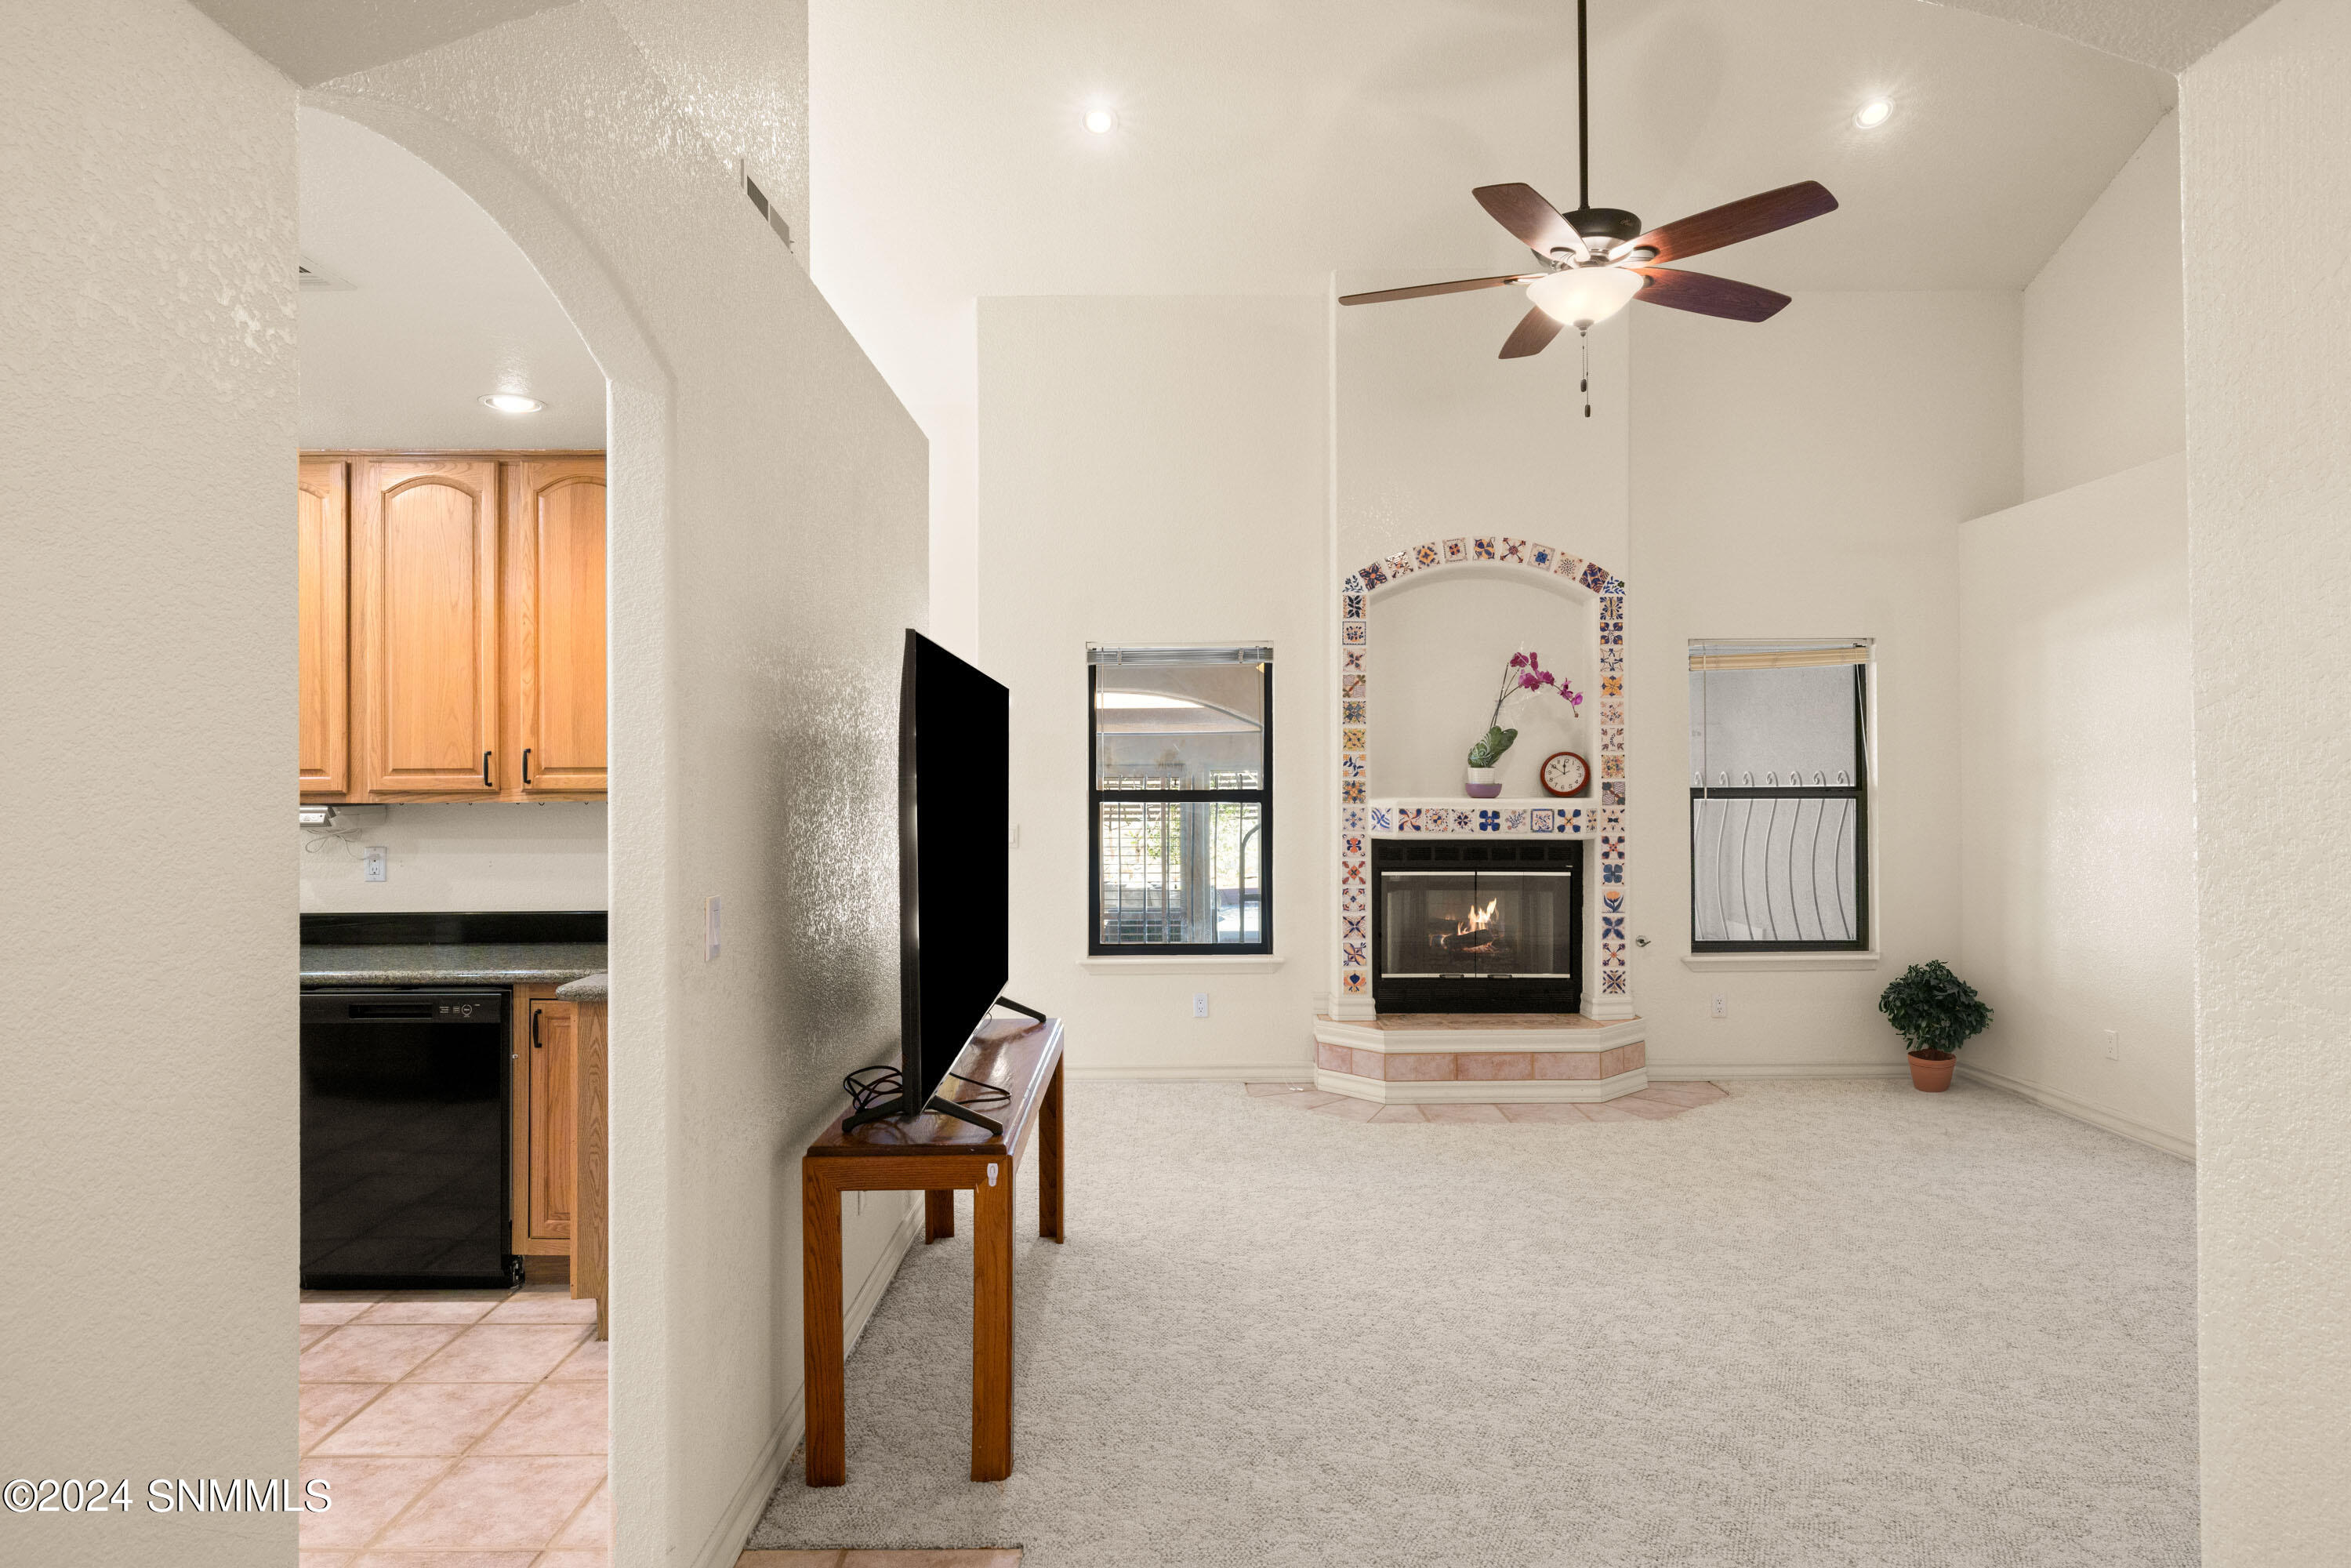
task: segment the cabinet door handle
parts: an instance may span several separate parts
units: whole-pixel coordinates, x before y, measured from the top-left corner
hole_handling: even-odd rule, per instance
[[[542,1044],[539,1036],[539,1022],[541,1014],[538,1009],[533,1008],[531,1014],[531,1039],[534,1049],[539,1049]]]
[[[483,755],[482,773],[485,789],[495,789],[491,779],[490,767],[492,753],[486,749]]]
[[[528,789],[530,784],[530,766],[531,748],[526,747],[522,754],[522,786]]]

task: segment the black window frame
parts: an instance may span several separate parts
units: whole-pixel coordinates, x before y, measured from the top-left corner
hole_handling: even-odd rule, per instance
[[[1708,786],[1702,779],[1690,788],[1689,847],[1689,936],[1691,956],[1729,956],[1775,953],[1847,953],[1870,951],[1873,936],[1869,820],[1871,758],[1868,727],[1871,658],[1866,654],[1853,664],[1855,778],[1850,786]],[[1823,940],[1781,939],[1744,940],[1705,940],[1698,937],[1701,802],[1708,800],[1851,800],[1855,806],[1855,935],[1851,939]],[[1769,908],[1769,859],[1766,852],[1766,904]]]
[[[1273,955],[1274,710],[1274,664],[1270,648],[1259,663],[1263,685],[1260,786],[1253,789],[1196,790],[1119,790],[1102,788],[1099,755],[1099,674],[1102,665],[1089,654],[1086,687],[1088,856],[1088,956],[1110,957],[1202,956],[1265,956]],[[1259,807],[1259,939],[1244,943],[1106,943],[1102,941],[1102,809],[1106,802],[1132,803],[1139,800],[1168,803],[1256,803]]]

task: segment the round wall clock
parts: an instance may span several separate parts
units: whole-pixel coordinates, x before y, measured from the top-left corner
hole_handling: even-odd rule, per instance
[[[1569,797],[1580,793],[1586,786],[1590,778],[1589,769],[1583,758],[1573,752],[1562,751],[1547,758],[1541,768],[1541,781],[1547,791],[1554,797]]]

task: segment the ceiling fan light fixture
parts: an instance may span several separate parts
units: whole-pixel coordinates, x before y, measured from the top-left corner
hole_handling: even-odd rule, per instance
[[[1081,120],[1086,130],[1097,135],[1105,135],[1115,130],[1119,122],[1119,118],[1115,110],[1107,107],[1097,106],[1086,111]]]
[[[1527,286],[1530,301],[1556,320],[1583,329],[1605,320],[1623,310],[1646,282],[1642,275],[1619,267],[1573,268],[1548,275]]]
[[[479,401],[486,405],[498,412],[512,414],[530,413],[542,411],[546,405],[541,401],[522,393],[506,392],[483,395]]]
[[[1881,98],[1871,99],[1861,106],[1854,117],[1854,122],[1859,129],[1871,130],[1883,126],[1892,116],[1895,108],[1889,99]]]

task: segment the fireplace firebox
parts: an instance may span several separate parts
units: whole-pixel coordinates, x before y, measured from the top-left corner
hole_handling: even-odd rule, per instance
[[[1582,1007],[1583,842],[1518,841],[1468,843],[1382,840],[1373,841],[1374,1000],[1380,1013],[1577,1012]]]

